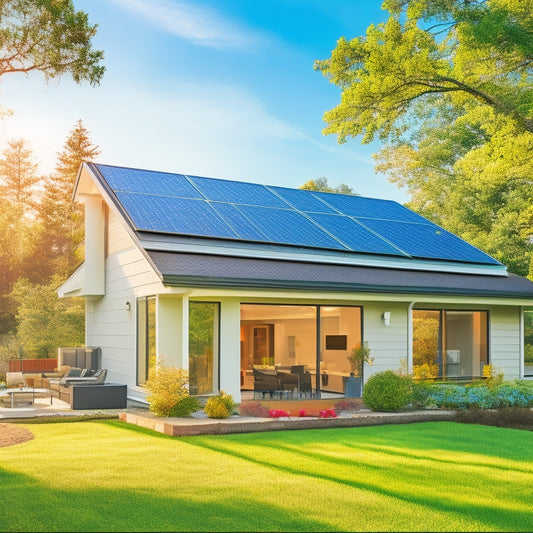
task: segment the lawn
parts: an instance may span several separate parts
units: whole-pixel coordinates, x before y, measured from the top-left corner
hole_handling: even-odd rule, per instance
[[[96,421],[26,424],[36,437],[29,442],[0,449],[0,531],[533,531],[533,431],[443,422],[338,429],[172,438],[115,420]]]

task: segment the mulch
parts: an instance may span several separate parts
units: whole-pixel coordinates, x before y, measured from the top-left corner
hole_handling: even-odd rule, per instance
[[[10,446],[23,443],[33,439],[34,437],[33,433],[27,429],[16,424],[0,424],[0,447]]]

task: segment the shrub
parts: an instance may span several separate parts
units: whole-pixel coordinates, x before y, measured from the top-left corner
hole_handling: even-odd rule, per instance
[[[268,418],[269,416],[269,408],[265,406],[258,402],[246,402],[248,403],[241,404],[239,408],[239,416],[246,416],[253,417]]]
[[[208,399],[204,408],[204,411],[209,418],[221,419],[230,417],[233,413],[235,409],[235,404],[232,395],[227,394],[221,390],[219,395],[213,396]]]
[[[171,410],[181,401],[185,398],[189,397],[188,384],[188,371],[165,365],[160,362],[156,367],[144,386],[150,393],[146,398],[150,405],[150,411],[161,417],[166,417],[170,416]]]
[[[423,380],[419,380],[413,379],[411,387],[411,403],[414,408],[420,408],[435,407],[431,400],[432,393],[435,387],[437,386],[432,383]]]
[[[363,389],[363,403],[370,409],[374,411],[396,412],[401,410],[408,406],[411,402],[412,379],[407,376],[402,376],[391,370],[387,370],[373,375],[369,378]]]
[[[504,407],[504,408],[493,410],[467,409],[458,411],[456,419],[456,422],[486,425],[493,426],[528,430],[533,431],[533,410],[529,408],[519,407]]]
[[[193,413],[201,409],[201,403],[196,397],[192,396],[186,396],[181,399],[170,409],[169,414],[170,417],[188,417]]]
[[[426,400],[425,407],[431,407],[451,409],[498,409],[506,407],[533,407],[533,388],[525,381],[518,380],[513,383],[505,382],[498,385],[476,382],[470,385],[457,385],[441,384],[432,386]]]

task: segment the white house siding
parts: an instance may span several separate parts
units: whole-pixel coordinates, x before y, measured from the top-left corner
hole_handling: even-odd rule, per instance
[[[137,297],[156,294],[165,291],[159,278],[114,214],[110,212],[108,216],[107,233],[106,281],[104,297],[87,301],[86,338],[86,345],[102,347],[102,367],[108,369],[108,382],[127,383],[130,394],[143,391],[136,386],[136,330],[135,301]],[[126,310],[125,301],[130,301],[131,310]]]
[[[490,325],[490,362],[496,371],[503,372],[506,380],[518,379],[521,377],[520,370],[520,358],[516,355],[522,351],[521,345],[520,326],[520,307],[493,307],[490,314],[491,318]]]
[[[364,340],[368,342],[371,352],[370,356],[373,360],[372,365],[365,365],[364,372],[365,382],[372,374],[390,369],[395,370],[407,370],[408,345],[407,341],[408,313],[408,302],[381,302],[363,302]],[[390,324],[386,326],[382,317],[384,312],[390,312]]]

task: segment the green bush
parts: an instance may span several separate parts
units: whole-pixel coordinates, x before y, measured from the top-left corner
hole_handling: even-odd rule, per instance
[[[430,400],[432,396],[432,393],[436,385],[429,381],[416,379],[413,378],[411,388],[411,403],[414,409],[415,408],[421,409],[433,406],[432,405]]]
[[[170,417],[188,417],[193,413],[201,409],[201,403],[196,397],[192,396],[186,396],[182,398],[170,409],[169,414]]]
[[[412,379],[408,376],[402,376],[391,370],[388,370],[374,374],[370,377],[364,387],[362,399],[365,405],[370,409],[374,411],[396,412],[401,410],[408,406],[412,400]]]
[[[188,384],[189,379],[187,370],[171,367],[167,367],[161,362],[153,371],[149,379],[145,382],[144,386],[149,392],[146,398],[150,405],[150,409],[156,416],[163,417],[171,416],[171,410],[181,401],[189,397]]]
[[[221,390],[219,395],[213,396],[208,399],[204,408],[204,411],[209,418],[221,419],[230,417],[236,408],[232,395],[227,394]]]

